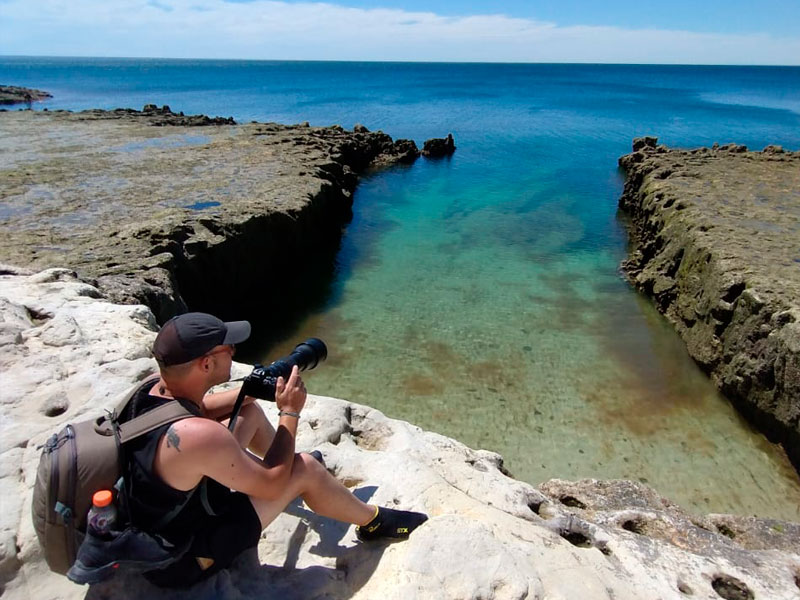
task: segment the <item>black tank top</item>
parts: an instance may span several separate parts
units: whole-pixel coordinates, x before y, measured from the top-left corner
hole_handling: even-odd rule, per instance
[[[166,424],[125,444],[123,450],[125,465],[125,485],[128,491],[130,519],[135,526],[152,533],[158,533],[174,544],[179,545],[189,540],[203,523],[209,514],[223,515],[229,508],[232,493],[228,488],[209,478],[204,478],[195,490],[184,491],[175,489],[164,482],[153,470],[153,464],[160,439],[171,425]],[[122,416],[123,421],[145,413],[165,403],[176,401],[197,416],[201,416],[200,410],[193,402],[180,398],[173,400],[149,395],[155,380],[150,379],[137,390]],[[175,507],[185,502],[191,496],[176,518],[162,528],[158,523]]]

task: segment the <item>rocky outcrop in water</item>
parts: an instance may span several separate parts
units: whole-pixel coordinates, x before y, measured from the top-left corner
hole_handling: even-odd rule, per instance
[[[32,102],[44,100],[53,97],[50,93],[40,90],[23,87],[0,85],[0,105],[31,104]]]
[[[432,138],[424,142],[422,153],[425,156],[429,158],[435,158],[452,155],[456,148],[452,134],[448,134],[446,138]]]
[[[309,396],[298,430],[298,450],[320,449],[332,474],[368,502],[425,511],[432,517],[405,542],[393,544],[360,544],[352,527],[314,515],[298,500],[266,529],[256,552],[243,554],[233,568],[181,594],[152,587],[140,577],[119,577],[87,589],[47,570],[30,519],[31,493],[42,441],[67,422],[96,417],[115,405],[121,393],[156,369],[149,352],[157,328],[153,314],[145,306],[117,305],[103,300],[99,289],[79,280],[70,269],[52,269],[32,274],[7,266],[0,278],[0,406],[0,494],[0,592],[5,600],[38,598],[81,599],[272,599],[473,599],[496,600],[549,599],[676,600],[680,598],[791,600],[800,593],[800,525],[785,522],[727,515],[691,516],[643,484],[626,481],[549,481],[537,488],[504,475],[502,457],[388,417],[366,406],[322,396]],[[270,418],[278,419],[274,403],[261,403]],[[251,367],[237,363],[233,376],[245,375]],[[313,372],[306,379],[313,391]]]
[[[273,315],[278,324],[326,295],[342,230],[351,217],[352,195],[360,173],[366,169],[414,161],[420,153],[412,140],[396,140],[382,132],[346,131],[342,128],[256,123],[234,125],[232,119],[174,113],[167,107],[147,106],[144,110],[11,112],[0,115],[0,133],[6,144],[8,160],[0,167],[0,260],[36,269],[66,264],[95,284],[112,301],[148,304],[161,322],[189,306],[221,315]]]
[[[800,152],[788,152],[777,146],[769,146],[759,153],[735,144],[690,150],[676,150],[657,145],[656,137],[634,139],[633,153],[619,159],[628,176],[619,206],[631,216],[632,254],[622,267],[636,287],[652,298],[660,311],[671,321],[684,340],[692,357],[708,372],[721,391],[774,441],[781,442],[795,465],[800,468],[800,242]]]

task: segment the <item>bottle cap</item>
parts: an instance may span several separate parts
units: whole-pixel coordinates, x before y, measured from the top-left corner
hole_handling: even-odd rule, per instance
[[[110,505],[112,501],[113,496],[111,490],[101,490],[94,493],[93,498],[92,497],[94,506],[100,507],[104,507]]]

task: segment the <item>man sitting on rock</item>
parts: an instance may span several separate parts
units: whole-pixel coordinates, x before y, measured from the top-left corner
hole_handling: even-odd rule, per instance
[[[187,554],[164,570],[147,572],[146,576],[157,585],[189,585],[229,566],[238,553],[257,545],[262,530],[298,496],[318,515],[357,525],[356,534],[361,541],[391,538],[403,539],[427,519],[426,515],[365,504],[332,476],[321,462],[321,456],[295,452],[295,439],[307,392],[295,365],[288,379],[278,378],[274,397],[280,413],[277,430],[270,424],[260,406],[250,397],[246,397],[232,433],[226,426],[239,390],[206,394],[211,387],[229,380],[235,345],[249,338],[250,325],[246,320],[226,323],[206,313],[188,313],[171,319],[163,326],[154,343],[153,353],[160,367],[160,379],[154,383],[152,379],[139,389],[130,404],[132,417],[174,399],[197,416],[165,425],[129,443],[126,450],[132,521],[144,530],[159,534],[178,547],[192,540]],[[185,504],[176,517],[162,528],[158,524],[175,507]]]

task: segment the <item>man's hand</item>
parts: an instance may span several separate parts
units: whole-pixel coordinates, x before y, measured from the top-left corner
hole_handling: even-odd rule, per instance
[[[299,369],[295,364],[289,377],[288,382],[284,381],[283,377],[278,377],[276,384],[275,400],[278,409],[300,414],[305,404],[307,393],[303,382],[299,375]]]

